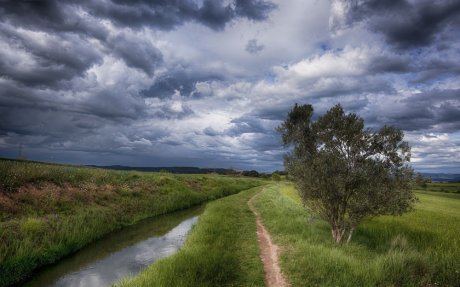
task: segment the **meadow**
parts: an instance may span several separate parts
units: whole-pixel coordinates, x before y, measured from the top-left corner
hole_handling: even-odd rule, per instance
[[[402,216],[384,216],[368,220],[359,227],[353,240],[348,244],[338,245],[332,241],[329,226],[306,211],[293,185],[285,181],[255,188],[208,204],[181,251],[152,265],[138,276],[126,279],[115,286],[120,287],[163,286],[264,286],[263,274],[255,232],[254,218],[247,206],[247,201],[254,195],[260,193],[254,199],[256,207],[276,244],[281,247],[281,267],[291,286],[457,286],[460,281],[460,242],[457,234],[460,229],[460,195],[428,191],[416,192],[419,200],[414,210]]]
[[[110,171],[101,169],[9,161],[0,161],[0,286],[7,286],[24,278],[37,268],[55,261],[77,250],[103,235],[146,218],[210,201],[179,252],[156,262],[135,277],[123,279],[117,287],[146,286],[264,286],[264,271],[259,252],[254,215],[246,203],[255,195],[254,204],[274,241],[281,249],[281,268],[291,286],[456,286],[460,280],[460,196],[458,183],[431,183],[415,190],[418,201],[413,210],[401,216],[384,216],[368,219],[360,225],[350,243],[339,245],[333,242],[328,224],[309,213],[304,207],[292,183],[276,180],[270,182],[253,178],[210,175],[176,175],[165,173]]]
[[[427,183],[425,187],[416,187],[416,190],[421,191],[439,192],[452,193],[456,193],[460,194],[460,183],[440,182],[435,182],[431,183]]]
[[[368,220],[359,227],[350,244],[338,245],[332,242],[329,225],[308,213],[303,207],[300,199],[292,185],[284,183],[279,185],[273,185],[260,195],[255,203],[261,214],[265,224],[271,233],[276,243],[282,246],[281,266],[292,286],[458,286],[460,279],[460,241],[459,237],[460,223],[460,195],[456,194],[425,191],[416,193],[419,200],[414,210],[401,216],[384,216]]]
[[[17,161],[0,160],[0,286],[7,286],[22,280],[31,274],[38,267],[52,263],[110,232],[149,217],[186,208],[229,195],[263,184],[261,180],[250,178],[213,175],[175,175],[168,173],[160,173],[113,171],[93,168],[56,165]]]

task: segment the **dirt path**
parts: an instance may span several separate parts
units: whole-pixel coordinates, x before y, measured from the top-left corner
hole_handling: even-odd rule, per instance
[[[280,267],[278,263],[278,246],[273,243],[271,239],[270,235],[265,227],[262,222],[259,214],[253,205],[253,201],[259,193],[251,198],[248,202],[249,207],[256,217],[257,231],[257,235],[259,243],[262,261],[264,266],[265,274],[265,279],[267,287],[286,287],[290,286],[284,277],[281,271]]]

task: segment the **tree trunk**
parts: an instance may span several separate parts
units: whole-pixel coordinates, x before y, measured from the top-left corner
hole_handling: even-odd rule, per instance
[[[354,228],[355,227],[351,227],[348,233],[347,243],[346,241],[347,245],[351,240],[353,234]]]
[[[337,226],[332,226],[331,229],[332,236],[335,242],[337,243],[341,243],[345,241],[345,237],[346,239],[346,243],[348,244],[351,240],[355,227],[353,226],[349,227],[349,229],[345,227]]]
[[[345,229],[345,228],[339,226],[335,226],[331,228],[331,230],[332,236],[336,243],[341,243],[343,239],[346,230]]]

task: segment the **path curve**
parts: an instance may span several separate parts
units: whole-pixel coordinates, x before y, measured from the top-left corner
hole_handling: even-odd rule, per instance
[[[260,194],[256,193],[247,203],[249,207],[256,217],[257,231],[257,235],[259,243],[260,249],[260,255],[264,266],[265,274],[265,279],[267,287],[286,287],[290,286],[281,271],[279,264],[278,255],[279,251],[279,247],[275,244],[272,241],[269,233],[263,224],[260,215],[255,208],[253,204],[253,200]]]

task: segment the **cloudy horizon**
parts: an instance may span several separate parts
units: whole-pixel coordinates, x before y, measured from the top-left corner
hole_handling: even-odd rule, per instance
[[[34,160],[79,164],[149,166],[183,166],[216,167],[270,171],[282,169],[284,149],[275,130],[295,103],[312,104],[318,116],[337,103],[364,118],[367,126],[376,129],[386,124],[401,127],[412,148],[412,166],[419,172],[460,173],[460,1],[401,0],[389,1],[367,0],[292,0],[229,0],[225,1],[205,0],[149,0],[51,1],[1,1],[0,9],[0,157],[16,158],[20,146],[25,157]]]

